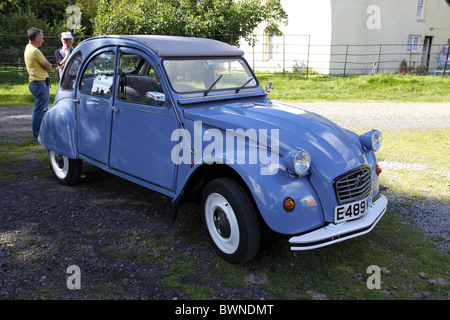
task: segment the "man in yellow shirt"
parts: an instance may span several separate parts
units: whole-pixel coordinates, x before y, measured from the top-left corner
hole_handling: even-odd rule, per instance
[[[44,111],[48,106],[50,96],[49,91],[50,78],[47,72],[52,69],[52,65],[44,56],[38,48],[41,46],[44,41],[44,36],[42,30],[32,27],[27,31],[28,43],[25,50],[24,55],[27,71],[29,75],[29,89],[34,97],[34,105],[32,115],[32,123],[33,137],[37,139],[41,123],[44,115]]]

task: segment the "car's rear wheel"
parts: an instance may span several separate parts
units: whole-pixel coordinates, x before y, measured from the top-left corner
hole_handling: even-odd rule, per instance
[[[75,184],[79,182],[81,176],[82,166],[80,159],[70,159],[54,152],[49,150],[48,154],[49,162],[50,167],[56,179],[60,184],[69,186]]]
[[[213,244],[223,259],[234,264],[241,264],[250,261],[257,253],[259,248],[260,236],[258,221],[253,204],[246,193],[240,185],[231,179],[223,178],[219,178],[208,183],[204,189],[202,196],[202,207],[203,219]]]

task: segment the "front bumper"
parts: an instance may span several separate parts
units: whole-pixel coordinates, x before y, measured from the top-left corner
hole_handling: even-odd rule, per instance
[[[379,221],[386,211],[388,201],[385,196],[381,195],[373,204],[371,208],[362,218],[338,224],[332,223],[326,226],[308,233],[299,236],[295,236],[289,239],[292,251],[310,250],[326,246],[366,234],[372,230]]]

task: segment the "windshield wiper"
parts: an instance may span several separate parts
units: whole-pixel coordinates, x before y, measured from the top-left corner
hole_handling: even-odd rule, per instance
[[[220,75],[219,78],[217,78],[209,88],[204,92],[204,96],[208,96],[207,95],[218,82],[222,77],[224,75]]]
[[[243,85],[236,89],[235,93],[237,93],[251,81],[255,78],[251,77],[248,81],[243,84]]]

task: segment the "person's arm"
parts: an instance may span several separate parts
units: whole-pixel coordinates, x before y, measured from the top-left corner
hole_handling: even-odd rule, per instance
[[[41,65],[45,70],[50,71],[52,69],[52,65],[48,60],[44,60],[41,64]]]
[[[45,70],[49,71],[52,69],[52,65],[44,56],[40,50],[34,50],[33,55],[36,60]]]
[[[54,55],[55,55],[56,65],[56,69],[60,69],[61,68],[59,63],[63,60],[63,58],[60,52],[60,49],[56,49]]]
[[[68,59],[70,54],[68,50],[67,49],[65,57],[59,62],[59,66],[64,67],[64,66]]]

